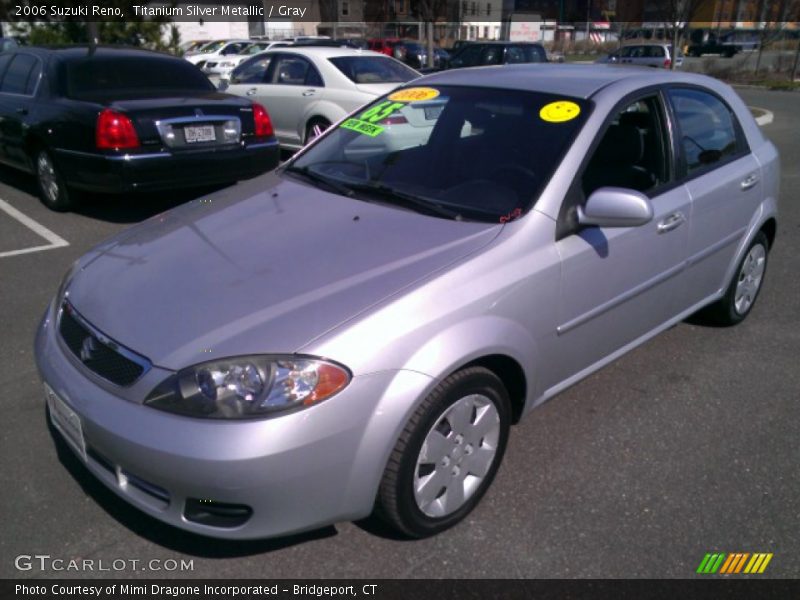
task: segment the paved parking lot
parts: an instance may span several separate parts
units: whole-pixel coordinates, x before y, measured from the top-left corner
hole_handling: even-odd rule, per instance
[[[795,198],[800,187],[800,94],[741,90],[748,104],[774,111],[774,121],[763,129],[782,151],[782,221],[762,295],[750,318],[739,327],[724,330],[683,323],[562,394],[513,429],[509,449],[496,482],[478,509],[463,524],[431,540],[398,541],[375,523],[342,524],[295,537],[247,543],[218,542],[175,530],[137,512],[97,483],[69,453],[60,453],[46,426],[42,393],[32,355],[32,341],[37,321],[70,263],[100,240],[122,228],[191,198],[187,195],[164,194],[148,198],[94,198],[76,214],[49,213],[34,197],[33,180],[0,167],[0,379],[3,425],[0,429],[0,493],[5,514],[0,546],[0,577],[110,576],[151,577],[548,577],[691,577],[706,552],[774,552],[766,575],[795,578],[800,572],[800,367],[800,205]],[[68,560],[127,561],[123,570],[83,572],[15,568],[15,556],[38,554]],[[142,571],[152,559],[193,560],[193,571]]]

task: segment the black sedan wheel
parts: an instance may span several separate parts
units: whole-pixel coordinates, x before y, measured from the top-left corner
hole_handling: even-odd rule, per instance
[[[494,373],[482,367],[471,367],[456,373],[445,379],[423,402],[406,425],[392,453],[380,487],[378,513],[394,528],[411,537],[419,538],[435,534],[456,524],[472,511],[492,482],[504,454],[510,428],[510,403],[504,386]]]
[[[50,154],[45,150],[39,150],[36,155],[35,161],[37,181],[40,198],[44,205],[53,210],[58,211],[65,211],[72,207],[73,203],[66,186],[54,163]]]

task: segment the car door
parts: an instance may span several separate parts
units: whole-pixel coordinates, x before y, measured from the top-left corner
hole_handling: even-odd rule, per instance
[[[0,84],[0,156],[5,163],[27,169],[29,162],[24,142],[28,118],[38,86],[42,71],[41,60],[32,54],[19,52],[12,55],[5,68],[0,64],[0,70],[4,70]]]
[[[761,200],[760,164],[751,153],[735,115],[723,99],[704,89],[688,87],[673,87],[668,93],[676,124],[675,128],[681,155],[680,167],[685,178],[685,185],[692,199],[692,224],[688,238],[687,306],[699,302],[724,288],[726,272]]]
[[[323,81],[317,70],[307,58],[298,54],[288,53],[279,53],[274,58],[274,63],[268,74],[268,84],[259,87],[256,98],[266,106],[271,117],[276,134],[281,144],[302,145],[305,128],[303,118],[310,104],[317,102],[322,98],[324,91]]]
[[[678,313],[677,299],[683,283],[681,276],[687,253],[690,200],[686,189],[675,181],[672,143],[661,93],[653,94],[625,102],[615,110],[575,180],[559,216],[559,238],[556,244],[561,260],[562,277],[559,295],[557,339],[556,381],[563,381],[610,357],[616,352],[660,327]],[[575,218],[576,206],[584,203],[592,191],[610,186],[637,190],[648,196],[654,211],[653,220],[637,227],[580,227]]]

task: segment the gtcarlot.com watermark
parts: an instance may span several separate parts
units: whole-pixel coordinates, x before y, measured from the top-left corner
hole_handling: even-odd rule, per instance
[[[80,572],[99,572],[148,571],[159,572],[194,571],[193,559],[151,559],[147,560],[135,559],[83,559],[54,557],[47,554],[41,554],[31,555],[23,554],[17,556],[14,561],[15,568],[19,571],[29,571],[34,570],[59,572],[63,571]]]

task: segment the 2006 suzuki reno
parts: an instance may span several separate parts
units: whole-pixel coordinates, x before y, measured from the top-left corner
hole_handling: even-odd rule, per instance
[[[744,320],[756,301],[776,231],[779,159],[741,100],[726,84],[703,76],[605,66],[523,65],[449,71],[416,80],[359,109],[276,171],[159,215],[99,245],[73,265],[44,316],[35,343],[52,423],[94,474],[122,498],[154,517],[193,532],[229,539],[274,536],[367,516],[374,510],[407,536],[421,537],[441,531],[464,519],[487,490],[501,462],[512,422],[580,379],[700,309],[705,316],[729,325]]]

